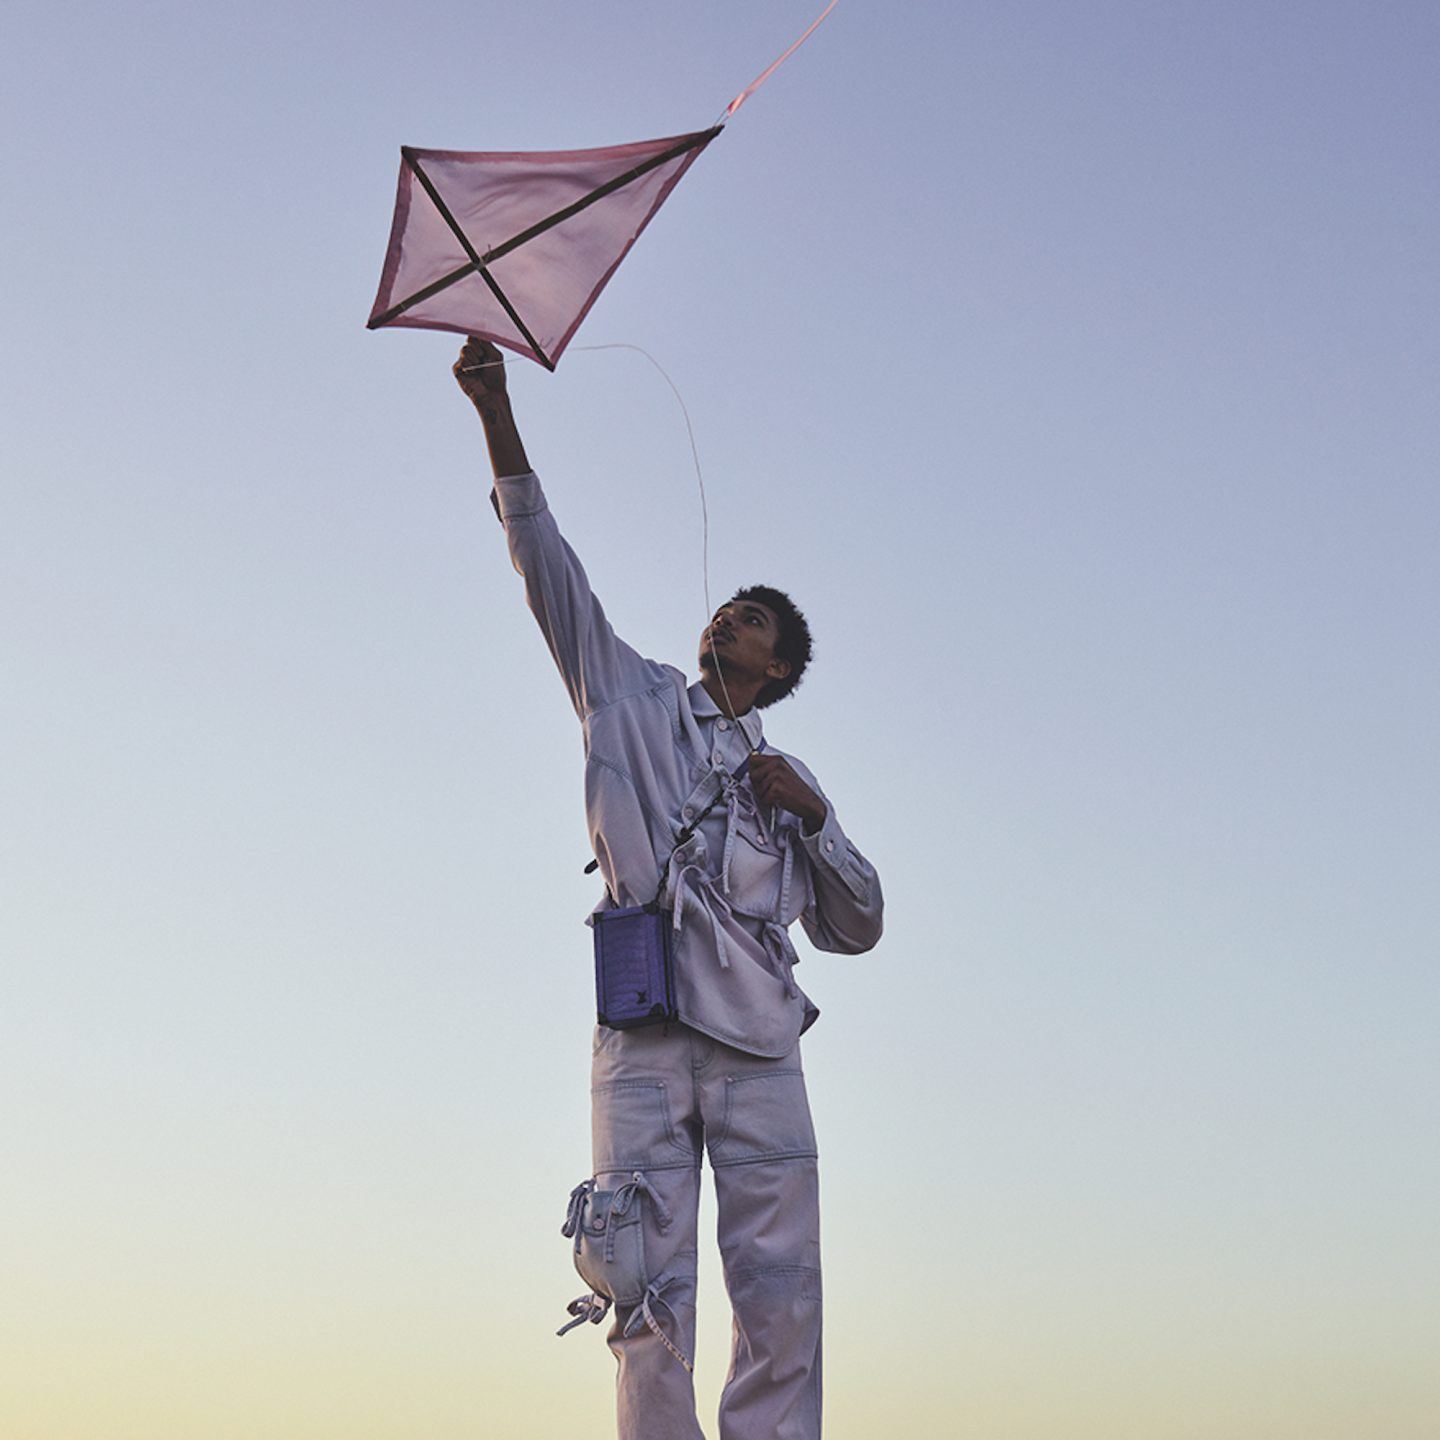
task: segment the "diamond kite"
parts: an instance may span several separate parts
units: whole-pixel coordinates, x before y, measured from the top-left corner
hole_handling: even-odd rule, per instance
[[[464,152],[403,147],[391,237],[368,329],[394,325],[479,335],[552,369],[625,255],[692,163],[751,94],[801,45],[835,7],[832,1],[800,38],[730,103],[718,124],[695,133],[602,148],[551,152]]]

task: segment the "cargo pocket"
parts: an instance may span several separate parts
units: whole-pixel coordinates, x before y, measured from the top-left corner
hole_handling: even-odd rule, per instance
[[[668,1096],[663,1081],[621,1080],[592,1087],[592,1123],[594,1175],[691,1167],[698,1163],[693,1150],[676,1140],[670,1123]]]
[[[668,1230],[672,1217],[643,1174],[637,1170],[629,1181],[613,1190],[600,1190],[594,1180],[586,1180],[573,1191],[562,1233],[574,1241],[574,1262],[579,1275],[600,1295],[621,1306],[635,1305],[642,1299],[650,1279],[645,1262],[642,1216],[642,1196],[647,1196],[660,1231]]]
[[[641,1171],[634,1172],[630,1180],[612,1190],[602,1190],[589,1178],[572,1191],[562,1234],[573,1239],[574,1264],[579,1275],[591,1288],[591,1293],[571,1302],[567,1310],[573,1318],[556,1333],[560,1336],[584,1322],[599,1323],[612,1306],[634,1309],[622,1332],[629,1337],[644,1324],[688,1371],[693,1365],[664,1332],[654,1311],[658,1305],[666,1305],[663,1292],[673,1277],[651,1277],[645,1260],[643,1208],[649,1204],[659,1231],[667,1231],[674,1218]]]
[[[724,1118],[719,1136],[710,1143],[709,1152],[713,1167],[788,1158],[814,1158],[818,1152],[801,1069],[788,1069],[753,1075],[727,1078]]]

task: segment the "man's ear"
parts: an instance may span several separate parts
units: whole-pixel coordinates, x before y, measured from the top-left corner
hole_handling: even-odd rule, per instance
[[[791,672],[791,666],[789,662],[777,657],[768,663],[765,672],[768,678],[776,680],[784,680]]]

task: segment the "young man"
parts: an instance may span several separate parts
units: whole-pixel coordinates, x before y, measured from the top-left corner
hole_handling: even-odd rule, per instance
[[[765,747],[759,711],[793,691],[810,656],[809,627],[786,595],[763,586],[740,592],[719,609],[700,638],[698,684],[619,641],[552,516],[514,423],[499,350],[472,336],[455,367],[455,376],[482,416],[495,478],[493,501],[528,598],[585,730],[587,816],[606,895],[600,909],[645,905],[660,893],[673,935],[678,1024],[595,1030],[592,1069],[593,1186],[639,1205],[645,1290],[640,1302],[616,1306],[608,1342],[617,1357],[620,1440],[700,1440],[689,1364],[694,1352],[697,1205],[702,1152],[715,1173],[719,1243],[734,1316],[733,1358],[720,1409],[720,1440],[819,1440],[821,1425],[821,1306],[816,1149],[797,1041],[819,1012],[795,984],[788,926],[798,919],[817,948],[844,953],[868,951],[881,934],[882,898],[876,871],[848,840],[814,778],[800,762]]]

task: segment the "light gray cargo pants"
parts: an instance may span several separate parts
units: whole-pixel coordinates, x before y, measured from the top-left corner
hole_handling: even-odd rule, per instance
[[[720,1440],[819,1440],[821,1432],[821,1280],[818,1231],[817,1153],[798,1047],[782,1059],[762,1059],[726,1046],[681,1025],[620,1031],[597,1027],[592,1066],[592,1130],[595,1179],[600,1189],[618,1189],[640,1172],[661,1203],[644,1196],[642,1218],[650,1313],[665,1339],[632,1307],[617,1308],[608,1341],[618,1360],[618,1423],[620,1440],[701,1440],[690,1372],[671,1350],[694,1356],[697,1222],[702,1146],[715,1172],[719,1245],[733,1313],[732,1359],[720,1406]]]

